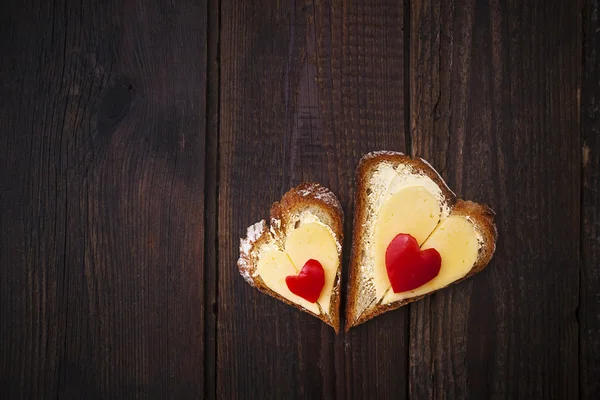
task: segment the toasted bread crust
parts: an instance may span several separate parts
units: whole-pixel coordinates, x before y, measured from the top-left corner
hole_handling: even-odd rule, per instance
[[[268,288],[259,276],[255,274],[257,263],[256,253],[260,246],[274,239],[283,246],[283,240],[288,234],[288,228],[295,224],[294,217],[305,211],[317,212],[322,222],[329,227],[335,233],[337,243],[343,243],[343,210],[336,196],[328,189],[316,183],[304,182],[285,193],[280,201],[273,203],[270,212],[270,226],[263,220],[249,227],[246,238],[240,239],[240,256],[237,263],[239,272],[250,285],[265,293],[318,318],[334,328],[335,332],[339,332],[340,319],[339,314],[342,256],[341,247],[338,247],[338,268],[336,273],[330,305],[329,315],[325,314],[317,315],[301,306],[284,298],[277,293]]]
[[[431,293],[386,304],[373,304],[379,300],[373,296],[369,303],[359,310],[361,297],[360,288],[360,255],[364,248],[363,237],[363,227],[367,222],[367,190],[372,172],[381,162],[388,162],[394,165],[404,164],[410,166],[415,170],[428,176],[439,186],[453,215],[463,215],[469,217],[483,236],[483,242],[477,262],[466,276],[452,283],[457,283],[483,270],[488,264],[495,250],[497,231],[493,219],[494,213],[488,206],[458,199],[431,165],[421,158],[413,158],[400,152],[381,151],[369,153],[362,157],[357,168],[355,179],[356,183],[354,224],[346,309],[346,318],[345,331],[385,312],[393,310],[420,299]]]

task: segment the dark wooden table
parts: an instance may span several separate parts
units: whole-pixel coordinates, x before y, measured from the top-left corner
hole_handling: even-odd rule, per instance
[[[600,395],[600,33],[599,0],[386,0],[182,0],[160,1],[124,0],[5,0],[0,7],[0,398],[105,399],[132,398],[312,399],[325,398],[502,398],[597,399]],[[337,193],[346,211],[346,238],[352,229],[354,169],[361,154],[378,149],[398,150],[429,159],[460,196],[489,204],[496,211],[499,239],[495,258],[486,270],[472,279],[338,335],[323,323],[250,288],[237,273],[238,241],[247,226],[266,216],[271,203],[303,179],[321,182]]]

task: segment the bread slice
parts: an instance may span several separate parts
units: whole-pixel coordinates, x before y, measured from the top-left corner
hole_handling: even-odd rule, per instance
[[[337,333],[339,329],[340,288],[343,234],[343,210],[336,196],[328,189],[316,183],[305,182],[287,192],[280,201],[273,203],[270,214],[270,226],[263,220],[247,228],[247,237],[240,240],[240,256],[237,263],[240,273],[247,282],[261,291],[314,316],[332,326]],[[291,292],[285,278],[300,271],[308,259],[315,259],[321,263],[324,271],[325,281],[317,301],[313,303]]]
[[[353,241],[346,308],[346,330],[387,311],[395,309],[421,298],[452,283],[468,278],[486,267],[495,251],[497,232],[493,219],[495,214],[488,206],[457,199],[438,173],[425,160],[408,156],[401,153],[380,151],[367,154],[361,160],[356,172],[356,186]],[[437,276],[422,286],[400,293],[393,293],[386,269],[385,250],[393,236],[400,233],[408,233],[416,238],[421,249],[438,246],[441,257],[441,267]]]

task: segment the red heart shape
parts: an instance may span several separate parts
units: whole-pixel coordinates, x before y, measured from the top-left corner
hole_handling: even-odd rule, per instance
[[[315,303],[318,299],[325,283],[325,277],[324,270],[320,262],[310,258],[305,264],[298,275],[291,275],[286,277],[286,283],[290,291],[312,303]]]
[[[417,241],[412,235],[400,233],[389,244],[386,251],[386,268],[394,293],[398,293],[415,289],[430,281],[438,275],[441,267],[441,257],[438,251],[432,248],[421,251]]]

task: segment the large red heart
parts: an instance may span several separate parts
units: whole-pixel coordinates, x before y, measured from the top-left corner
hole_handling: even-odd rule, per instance
[[[325,277],[324,270],[320,262],[310,258],[305,264],[298,275],[291,275],[286,277],[286,283],[290,291],[312,303],[315,303],[318,299],[325,283]]]
[[[421,251],[417,241],[412,235],[400,233],[390,243],[386,251],[386,268],[394,293],[398,293],[415,289],[430,281],[438,275],[441,267],[441,257],[438,251],[432,248]]]

